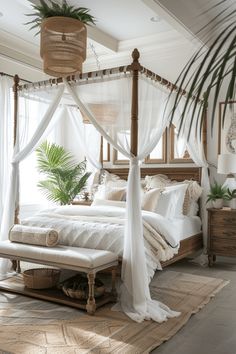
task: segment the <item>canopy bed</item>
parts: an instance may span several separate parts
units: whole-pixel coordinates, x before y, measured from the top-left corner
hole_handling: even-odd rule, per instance
[[[16,205],[15,222],[18,223],[18,185],[19,163],[32,152],[50,127],[54,113],[62,98],[64,105],[73,106],[70,112],[74,125],[78,124],[78,108],[84,116],[86,116],[100,134],[116,149],[130,160],[130,167],[128,176],[125,211],[117,210],[110,214],[113,218],[121,215],[124,234],[122,260],[122,281],[119,306],[116,306],[134,320],[139,322],[145,319],[151,319],[161,322],[170,317],[174,317],[179,314],[169,309],[163,304],[150,298],[149,282],[157,263],[153,260],[152,247],[147,247],[147,239],[144,240],[143,233],[145,228],[142,219],[141,205],[140,186],[140,163],[155,147],[169,122],[169,112],[166,105],[168,97],[168,91],[164,87],[171,88],[172,84],[140,65],[139,60],[139,53],[136,48],[133,52],[133,63],[129,66],[106,70],[70,77],[66,79],[54,79],[44,82],[20,86],[16,76],[14,89],[15,101],[15,149],[12,164],[11,184],[8,191],[2,232],[3,240],[7,239],[8,231],[13,223],[14,209]],[[32,138],[24,147],[20,146],[17,117],[18,117],[18,94],[22,94],[29,99],[33,99],[38,90],[42,90],[45,86],[48,90],[43,98],[49,102],[47,110]],[[189,152],[193,160],[200,168],[169,169],[163,168],[161,172],[178,181],[188,178],[200,181],[201,176],[204,188],[207,184],[207,166],[202,145],[200,127],[196,125],[196,129],[187,142]],[[180,254],[174,259],[178,259],[202,247],[202,235],[200,231],[195,235],[185,242]],[[175,252],[174,247],[169,247],[165,241],[157,240],[173,256]],[[189,128],[187,121],[182,130],[182,135],[187,139]],[[149,259],[152,267],[151,272],[146,262],[146,253],[149,253]],[[78,218],[77,211],[80,207],[69,216],[71,223],[74,217]],[[127,172],[116,169],[115,173],[119,173],[127,179]],[[60,212],[56,207],[53,212],[57,219]],[[151,174],[151,169],[147,171],[141,170],[142,174]],[[159,239],[159,234],[152,228],[152,233]],[[176,114],[176,127],[178,124],[180,115]],[[50,88],[53,97],[50,102]],[[107,216],[107,210],[105,215],[101,214],[102,218]],[[146,218],[150,219],[150,215],[146,214]],[[131,110],[131,125],[129,118]],[[166,224],[163,218],[162,225]],[[154,168],[152,174],[157,172]],[[90,212],[95,213],[96,208]],[[150,235],[146,233],[150,241]]]

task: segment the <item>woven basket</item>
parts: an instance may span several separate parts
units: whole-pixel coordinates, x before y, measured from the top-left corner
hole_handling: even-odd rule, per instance
[[[88,298],[88,291],[89,293],[87,278],[84,278],[86,277],[79,275],[77,275],[67,280],[62,283],[62,289],[65,294],[70,297],[75,299],[84,300]],[[96,278],[95,280],[94,289],[94,297],[96,298],[102,296],[105,292],[105,287],[101,281],[102,280],[100,280]]]
[[[30,269],[23,272],[23,279],[24,283],[27,288],[36,289],[43,289],[50,288],[56,286],[59,281],[60,274],[60,270],[58,269],[43,268],[39,268],[37,269]]]
[[[82,64],[86,58],[87,38],[87,31],[86,27],[83,23],[76,19],[65,17],[59,17],[55,16],[44,19],[41,25],[41,33],[40,54],[43,60],[44,72],[50,75],[58,77],[62,76],[63,77],[82,72]]]

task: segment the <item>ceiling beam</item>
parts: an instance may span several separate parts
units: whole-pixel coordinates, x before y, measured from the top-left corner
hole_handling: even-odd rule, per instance
[[[89,38],[98,43],[102,45],[113,52],[117,52],[118,51],[118,47],[119,41],[115,38],[101,30],[97,27],[91,26],[87,26],[88,35],[88,39]],[[39,4],[39,0],[28,0],[29,5],[32,5]],[[59,0],[53,0],[56,2],[60,3],[63,1]]]

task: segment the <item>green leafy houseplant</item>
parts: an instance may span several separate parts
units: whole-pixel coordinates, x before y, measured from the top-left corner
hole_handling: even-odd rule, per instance
[[[210,186],[210,193],[206,196],[208,197],[207,202],[211,201],[213,205],[213,207],[217,208],[221,208],[223,205],[223,200],[227,199],[226,198],[227,189],[220,184],[219,184],[215,181],[214,180],[214,184]]]
[[[236,189],[232,190],[231,191],[228,187],[227,192],[227,193],[225,197],[226,200],[231,200],[235,198],[236,198]]]
[[[89,9],[82,7],[75,7],[67,4],[66,0],[63,1],[62,6],[51,0],[39,0],[40,4],[38,5],[32,5],[35,12],[31,14],[27,14],[27,16],[33,16],[34,18],[33,20],[26,23],[27,25],[32,23],[32,27],[29,29],[33,29],[41,26],[43,20],[50,17],[60,16],[65,17],[76,19],[83,23],[88,25],[91,24],[95,24],[95,17],[89,14]]]
[[[229,204],[232,209],[236,209],[236,189],[230,190],[228,187],[227,191],[227,195],[226,193],[225,199],[229,201],[231,203]]]
[[[59,202],[61,205],[70,204],[76,196],[78,194],[83,190],[86,184],[87,180],[91,173],[86,171],[86,160],[79,163],[74,162],[74,159],[71,153],[67,152],[63,147],[53,143],[51,144],[45,141],[39,147],[36,151],[38,168],[39,172],[44,174],[47,178],[45,180],[39,181],[38,186],[44,193],[47,199],[54,202]]]

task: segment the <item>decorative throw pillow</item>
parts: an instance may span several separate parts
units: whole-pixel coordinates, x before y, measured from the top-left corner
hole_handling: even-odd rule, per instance
[[[161,189],[157,188],[155,189],[151,189],[151,190],[144,193],[143,193],[142,197],[141,206],[143,210],[145,210],[155,212],[157,207],[158,201],[161,193]]]
[[[198,181],[186,180],[182,183],[187,184],[188,184],[188,188],[187,188],[183,205],[183,213],[184,215],[188,215],[190,211],[191,205],[193,202],[197,202],[201,195],[203,190],[201,186],[196,182]],[[196,205],[195,208],[196,210]]]
[[[176,217],[182,215],[183,206],[185,195],[186,190],[188,186],[187,184],[180,184],[178,185],[168,186],[161,192],[155,212],[167,218]]]
[[[117,200],[119,201],[124,200],[126,192],[126,185],[124,188],[123,186],[117,187],[113,187],[110,182],[110,184],[102,185],[99,186],[97,191],[94,196],[94,199]]]
[[[189,180],[185,180],[180,182],[171,180],[166,175],[158,174],[159,175],[151,176],[146,176],[145,179],[146,183],[146,187],[144,187],[148,190],[154,188],[164,188],[170,186],[184,184],[188,184],[188,189],[187,187],[183,205],[183,215],[187,215],[189,214],[191,205],[194,201],[197,202],[202,193],[202,189],[200,185],[199,185],[197,181]],[[195,208],[196,210],[196,205]]]
[[[146,186],[145,184],[145,189],[148,190],[155,188],[163,188],[171,182],[166,175],[158,174],[159,175],[149,176],[147,175],[145,178]]]

